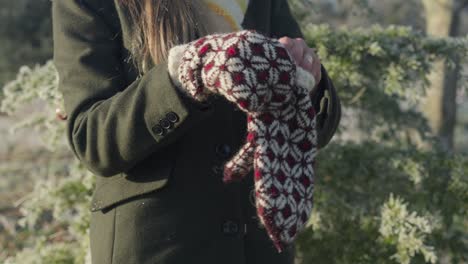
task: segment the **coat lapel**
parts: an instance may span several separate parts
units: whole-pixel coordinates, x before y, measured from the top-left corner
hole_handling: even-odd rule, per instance
[[[271,7],[271,0],[250,0],[248,5],[244,19],[241,26],[245,29],[251,29],[256,30],[266,35],[270,36],[271,31],[270,27]]]

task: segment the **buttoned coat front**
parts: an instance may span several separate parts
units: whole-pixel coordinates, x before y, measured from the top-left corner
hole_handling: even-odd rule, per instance
[[[246,132],[246,115],[225,100],[215,96],[205,103],[198,103],[179,92],[169,78],[166,63],[157,64],[144,74],[140,76],[129,60],[129,46],[133,31],[128,12],[116,4],[116,0],[53,0],[54,61],[59,74],[59,89],[63,94],[67,115],[67,138],[73,153],[97,177],[91,205],[91,251],[93,263],[98,264],[166,263],[197,264],[223,263],[227,264],[294,263],[294,245],[279,255],[255,215],[252,174],[239,183],[222,184],[222,164],[244,144]],[[272,37],[303,37],[302,32],[291,14],[286,0],[250,0],[242,26],[246,29],[254,29]],[[330,141],[339,123],[341,107],[335,89],[322,66],[322,80],[311,95],[318,114],[318,142],[320,149]]]

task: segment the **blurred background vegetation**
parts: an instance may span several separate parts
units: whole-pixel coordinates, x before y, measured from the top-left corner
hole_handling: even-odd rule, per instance
[[[298,240],[298,263],[373,263],[468,263],[468,96],[467,92],[468,22],[468,0],[290,0],[290,4],[310,45],[316,47],[338,90],[343,103],[342,124],[331,144],[320,153],[314,211],[308,228]],[[0,30],[1,34],[0,89],[0,227],[0,263],[89,263],[88,236],[90,198],[94,185],[94,176],[84,169],[71,154],[64,137],[64,122],[56,119],[56,110],[62,103],[54,67],[50,60],[52,53],[50,0],[0,1]]]

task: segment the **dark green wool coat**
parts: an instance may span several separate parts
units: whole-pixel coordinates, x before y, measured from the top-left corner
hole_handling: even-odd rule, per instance
[[[72,150],[85,166],[96,175],[97,180],[90,208],[92,212],[90,233],[93,264],[138,264],[146,263],[179,264],[281,264],[294,263],[294,245],[279,255],[257,220],[253,198],[253,181],[252,174],[241,182],[225,185],[222,181],[222,164],[244,144],[246,132],[246,115],[218,96],[205,103],[198,103],[182,94],[173,86],[168,75],[166,62],[156,65],[139,78],[132,63],[127,60],[132,26],[129,22],[128,12],[117,6],[113,0],[53,0],[54,61],[59,73],[59,89],[63,93],[67,115],[67,137]],[[286,0],[250,0],[242,26],[246,29],[254,29],[272,37],[302,37],[301,29],[291,15]],[[334,86],[322,67],[322,79],[313,95],[318,114],[319,147],[325,146],[333,136],[340,119],[340,105]]]

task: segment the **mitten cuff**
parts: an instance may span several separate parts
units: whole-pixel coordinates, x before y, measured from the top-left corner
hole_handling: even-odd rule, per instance
[[[312,74],[301,67],[297,67],[296,70],[296,85],[300,86],[307,89],[309,93],[310,92],[311,92],[316,85],[316,81],[313,75]]]
[[[188,92],[184,87],[181,82],[179,78],[178,68],[181,64],[184,53],[188,45],[189,44],[185,44],[181,45],[177,45],[173,47],[169,50],[168,59],[168,70],[170,77],[177,88],[178,89],[185,94],[191,96]]]

